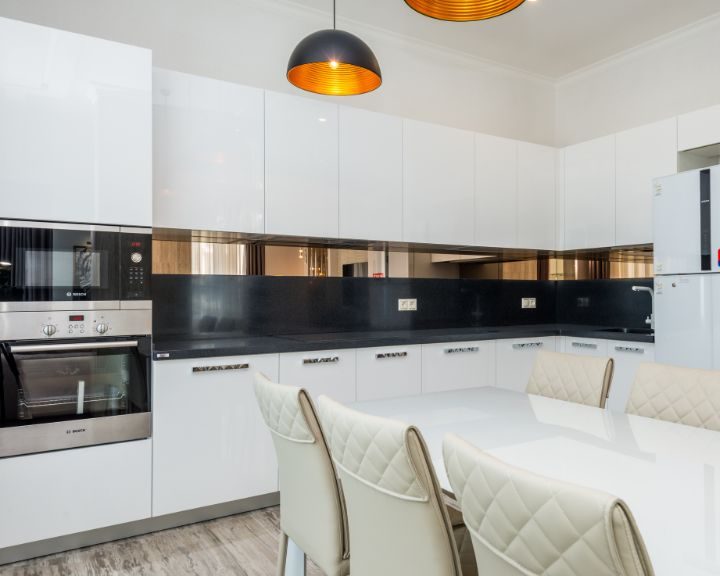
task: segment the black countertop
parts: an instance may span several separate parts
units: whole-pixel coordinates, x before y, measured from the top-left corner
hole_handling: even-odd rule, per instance
[[[531,325],[491,327],[431,329],[388,331],[345,332],[225,338],[203,338],[154,341],[153,359],[160,360],[183,359],[295,352],[374,347],[401,346],[405,345],[540,337],[547,336],[565,336],[648,343],[654,342],[654,336],[644,331],[635,332],[603,326],[560,324],[538,324]]]

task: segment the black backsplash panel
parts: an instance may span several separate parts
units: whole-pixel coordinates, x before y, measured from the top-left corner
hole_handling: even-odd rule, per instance
[[[153,279],[153,332],[158,340],[191,337],[231,337],[354,331],[421,329],[554,323],[556,319],[556,283],[551,281],[452,280],[442,279],[295,278],[286,277],[155,275]],[[396,301],[401,298],[418,298],[418,312],[398,312]],[[537,298],[537,309],[522,310],[520,300],[525,297]]]

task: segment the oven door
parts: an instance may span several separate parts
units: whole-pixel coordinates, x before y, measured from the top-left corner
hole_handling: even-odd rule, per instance
[[[0,221],[0,311],[25,311],[55,309],[93,309],[100,301],[105,309],[119,307],[120,293],[120,262],[121,236],[119,227],[10,221]],[[49,301],[55,305],[48,308]]]
[[[107,338],[80,341],[72,340],[7,342],[0,344],[0,355],[2,363],[0,405],[0,457],[145,438],[150,437],[150,337],[135,338]]]

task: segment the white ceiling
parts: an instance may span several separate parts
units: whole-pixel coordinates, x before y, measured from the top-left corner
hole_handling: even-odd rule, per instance
[[[429,19],[411,10],[403,0],[337,0],[338,20],[348,19],[453,49],[528,72],[556,79],[705,18],[720,13],[720,0],[543,0],[527,1],[513,12],[489,21],[466,23],[450,23]],[[332,0],[289,0],[289,2],[318,10],[331,10]]]

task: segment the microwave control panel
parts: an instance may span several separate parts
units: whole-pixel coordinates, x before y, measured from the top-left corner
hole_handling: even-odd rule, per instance
[[[150,288],[152,256],[151,252],[152,246],[152,236],[148,233],[136,233],[122,231],[121,236],[121,300],[151,300]]]

